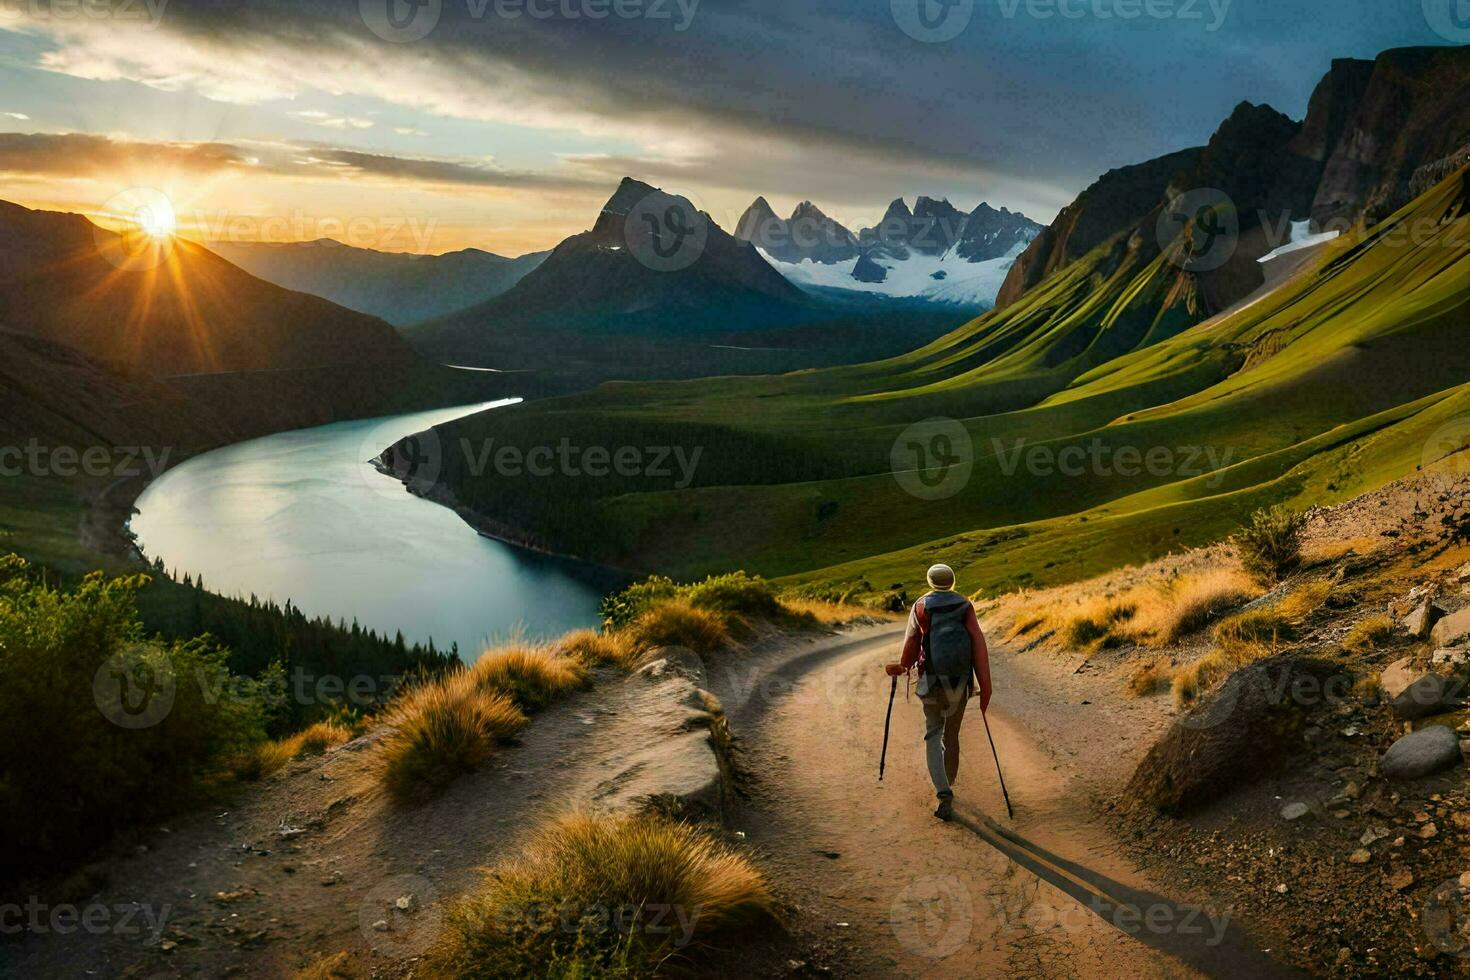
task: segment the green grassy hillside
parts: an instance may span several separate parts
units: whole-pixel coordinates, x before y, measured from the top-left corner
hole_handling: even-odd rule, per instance
[[[733,567],[840,591],[916,584],[921,566],[939,556],[981,569],[969,577],[993,586],[1067,578],[1220,536],[1251,508],[1273,500],[1312,502],[1342,498],[1414,471],[1430,435],[1465,406],[1470,354],[1464,339],[1470,308],[1470,178],[1463,169],[1382,223],[1332,242],[1304,271],[1258,302],[1198,326],[1181,294],[1190,282],[1165,256],[1118,258],[1129,242],[1112,239],[1002,312],[987,315],[920,351],[887,362],[771,378],[609,386],[585,396],[538,403],[444,426],[446,484],[475,510],[528,530],[543,544],[596,559],[687,576]],[[669,446],[703,454],[687,487],[674,474],[517,476],[491,467],[476,474],[463,448],[556,446],[563,438],[580,447]],[[918,500],[895,479],[892,449],[906,428],[935,417],[960,420],[973,448],[973,466],[962,492],[943,500]],[[1149,468],[1085,465],[1071,475],[1025,462],[1033,449],[1074,461],[1097,445],[1170,462]]]

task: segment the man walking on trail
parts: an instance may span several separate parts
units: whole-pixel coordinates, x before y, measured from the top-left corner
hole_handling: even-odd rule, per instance
[[[939,801],[935,816],[946,821],[953,819],[953,786],[957,778],[960,753],[959,736],[964,714],[976,680],[979,685],[982,712],[987,711],[992,692],[987,645],[971,602],[955,590],[956,576],[950,566],[937,564],[928,571],[927,580],[933,590],[916,601],[911,610],[900,663],[887,665],[886,672],[895,677],[919,666],[918,692],[926,719],[925,748],[927,767]]]

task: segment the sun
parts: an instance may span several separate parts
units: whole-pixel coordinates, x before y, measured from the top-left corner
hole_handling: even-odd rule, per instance
[[[153,200],[139,207],[133,217],[140,231],[149,238],[156,240],[165,240],[170,238],[177,232],[177,217],[171,205],[167,200]]]

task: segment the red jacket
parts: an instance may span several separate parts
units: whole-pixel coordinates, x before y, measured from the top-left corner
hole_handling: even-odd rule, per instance
[[[972,639],[972,654],[974,665],[974,673],[980,685],[982,711],[986,711],[991,698],[992,688],[988,658],[988,647],[972,604],[967,604],[966,625]],[[921,641],[929,626],[929,619],[925,607],[925,596],[916,601],[912,607],[904,640],[901,662],[902,667],[907,670],[917,666],[922,670],[923,652]]]

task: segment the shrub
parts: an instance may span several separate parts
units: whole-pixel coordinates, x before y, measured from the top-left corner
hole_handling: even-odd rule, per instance
[[[1139,698],[1149,696],[1169,687],[1173,678],[1173,669],[1164,661],[1156,660],[1141,665],[1130,678],[1126,690],[1131,696]]]
[[[496,745],[511,738],[528,721],[525,715],[506,694],[486,690],[471,671],[464,670],[442,679],[411,690],[392,709],[388,719],[394,730],[383,742],[383,780],[390,794],[399,801],[420,798],[443,789],[461,775],[479,768],[492,754]]]
[[[773,923],[775,904],[759,871],[741,856],[694,829],[650,814],[632,816],[572,815],[535,834],[521,856],[492,868],[481,887],[453,905],[447,913],[444,934],[427,963],[430,975],[461,978],[650,976],[676,954],[697,969],[696,957],[711,941],[733,930]]]
[[[622,592],[609,595],[602,600],[600,610],[605,631],[614,631],[628,625],[635,619],[659,603],[676,598],[679,590],[671,579],[661,576],[654,576],[629,587]]]
[[[1386,644],[1394,635],[1395,625],[1392,619],[1379,615],[1366,618],[1353,626],[1343,640],[1343,649],[1350,653],[1359,654],[1369,653]]]
[[[594,630],[586,629],[567,634],[558,641],[555,648],[561,655],[570,657],[590,668],[604,665],[629,670],[636,666],[638,655],[625,635],[614,633],[600,633]]]
[[[96,572],[67,592],[44,584],[25,561],[0,557],[0,715],[6,728],[0,751],[0,877],[61,868],[123,827],[147,821],[200,800],[203,777],[264,737],[265,693],[258,682],[228,674],[226,652],[207,639],[170,643],[145,640],[137,617],[136,592],[148,581],[144,576],[110,579]]]
[[[722,617],[708,610],[696,609],[683,600],[674,600],[657,605],[641,615],[627,627],[627,632],[633,643],[641,650],[666,646],[684,646],[700,654],[713,653],[724,648],[730,639],[729,632]]]
[[[1281,505],[1268,509],[1255,511],[1248,523],[1237,532],[1234,539],[1242,564],[1246,571],[1263,584],[1274,585],[1299,566],[1301,559],[1301,532],[1305,523],[1304,516]]]
[[[680,590],[692,607],[751,618],[778,619],[786,613],[770,585],[760,577],[749,577],[743,571],[710,578]]]
[[[516,644],[485,653],[469,670],[483,690],[507,695],[525,712],[537,712],[569,692],[587,687],[590,681],[587,669],[578,661],[541,647]]]

